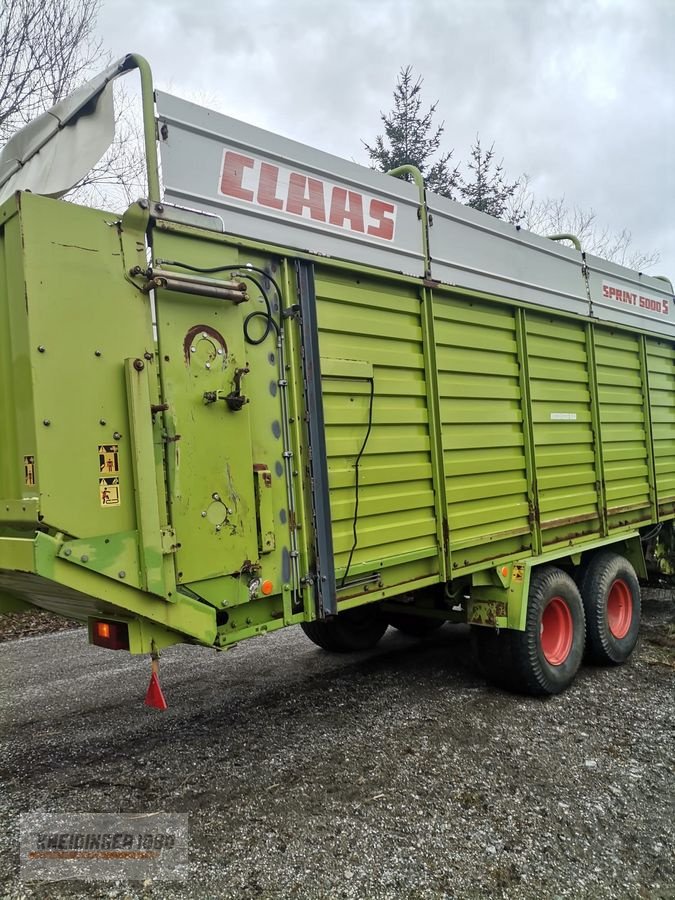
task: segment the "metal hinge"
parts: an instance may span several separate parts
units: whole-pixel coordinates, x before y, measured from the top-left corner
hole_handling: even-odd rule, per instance
[[[162,528],[160,532],[161,536],[161,540],[162,554],[167,555],[176,552],[178,545],[176,541],[176,534],[173,528],[168,527],[166,528]]]

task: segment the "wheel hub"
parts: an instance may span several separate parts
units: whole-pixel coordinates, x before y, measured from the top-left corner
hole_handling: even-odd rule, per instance
[[[559,596],[551,598],[543,611],[540,630],[540,641],[543,654],[548,663],[555,666],[563,664],[569,655],[573,640],[574,629],[571,611],[565,600]]]
[[[631,626],[633,614],[631,590],[623,579],[618,579],[613,582],[608,594],[607,605],[607,620],[609,629],[613,637],[619,640],[625,637]]]

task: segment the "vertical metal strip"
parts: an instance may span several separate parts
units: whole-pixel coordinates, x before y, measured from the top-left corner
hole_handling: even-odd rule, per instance
[[[140,359],[125,359],[125,368],[131,444],[140,562],[141,586],[148,591],[164,597],[167,592],[164,581],[162,542],[151,413],[151,403],[146,363]]]
[[[537,473],[530,385],[529,360],[527,345],[527,322],[524,309],[518,307],[514,310],[515,320],[515,331],[519,369],[519,382],[523,423],[524,452],[526,465],[527,493],[532,542],[532,551],[535,556],[542,553],[542,539],[538,498]]]
[[[315,588],[318,618],[323,618],[337,613],[337,602],[328,479],[328,472],[319,350],[318,329],[314,268],[311,263],[299,260],[296,264],[301,324],[303,373],[305,385],[306,411],[308,426],[309,457],[316,563]]]
[[[593,430],[595,469],[597,503],[603,536],[608,534],[608,519],[606,493],[606,485],[604,467],[604,446],[602,436],[602,430],[598,381],[598,373],[595,348],[595,326],[589,321],[586,325],[586,340],[587,368],[589,379],[589,384],[592,430]]]
[[[658,522],[660,513],[658,498],[658,487],[654,454],[654,442],[651,403],[651,399],[647,345],[647,339],[644,335],[638,335],[641,382],[641,387],[643,398],[644,425],[646,438],[647,459],[651,517],[653,522]]]
[[[451,570],[451,549],[447,495],[442,433],[442,424],[436,347],[433,291],[429,288],[423,288],[421,294],[421,318],[425,375],[425,385],[433,485],[437,540],[439,549],[439,576],[442,581],[448,581]]]

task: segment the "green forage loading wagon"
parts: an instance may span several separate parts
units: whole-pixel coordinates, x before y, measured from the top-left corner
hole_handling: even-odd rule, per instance
[[[159,652],[177,641],[225,649],[243,639],[299,623],[315,643],[331,651],[367,649],[391,626],[421,636],[449,621],[470,623],[483,667],[498,683],[529,693],[556,693],[572,682],[585,650],[599,663],[627,660],[638,636],[641,579],[671,575],[675,508],[675,316],[672,285],[588,255],[581,248],[544,238],[426,192],[415,169],[383,175],[154,90],[144,59],[129,55],[12,139],[0,157],[0,598],[6,610],[26,603],[87,622],[93,644],[152,655],[154,683]],[[149,193],[121,216],[56,200],[104,153],[111,136],[111,81],[134,67],[141,71]]]

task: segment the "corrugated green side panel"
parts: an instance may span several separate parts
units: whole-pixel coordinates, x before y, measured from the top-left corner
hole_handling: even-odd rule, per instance
[[[531,546],[528,513],[526,469],[514,308],[460,298],[437,296],[435,300],[435,332],[448,515],[453,568],[463,567],[504,555],[529,553]]]
[[[539,515],[543,547],[583,536],[599,535],[601,531],[596,484],[594,446],[585,327],[583,322],[574,322],[527,312],[527,341]]]
[[[666,342],[648,338],[646,342],[653,444],[659,515],[668,518],[675,515],[675,466],[673,462],[673,449],[675,445],[675,348]]]
[[[386,564],[401,556],[428,558],[424,568],[429,575],[438,572],[438,554],[422,339],[420,301],[415,287],[401,282],[385,282],[323,269],[317,272],[317,298],[323,393],[335,562],[338,578],[344,571],[353,542],[353,524],[355,508],[355,464],[368,430],[371,382],[371,370],[374,390],[372,428],[359,468],[358,542],[349,573]]]
[[[640,356],[640,336],[597,327],[595,332],[598,390],[601,423],[602,445],[608,525],[610,530],[630,523],[635,524],[648,521],[650,517],[649,465]]]

